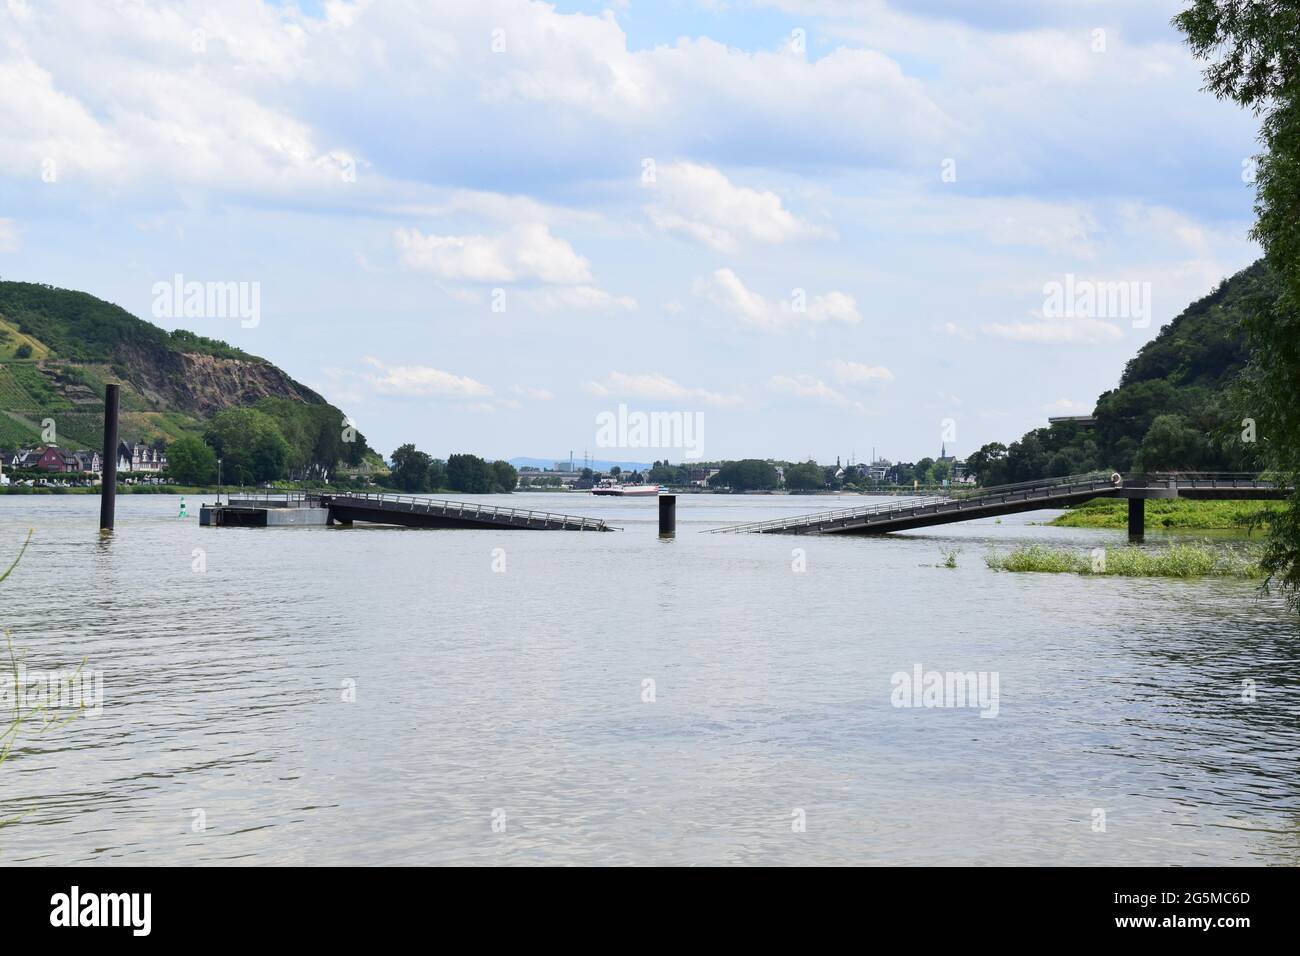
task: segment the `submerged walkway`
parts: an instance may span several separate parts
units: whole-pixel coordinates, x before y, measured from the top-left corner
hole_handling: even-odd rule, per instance
[[[543,530],[615,531],[602,519],[410,495],[307,491],[303,492],[232,494],[225,505],[204,506],[203,524],[257,526],[301,524],[350,524],[357,522],[431,528],[501,528]],[[290,520],[295,512],[320,516],[318,521]]]
[[[1035,510],[1064,507],[1100,497],[1118,497],[1129,499],[1129,534],[1140,537],[1145,499],[1182,497],[1204,499],[1280,499],[1291,493],[1289,488],[1263,476],[1228,473],[1162,473],[1123,475],[1116,473],[1097,472],[1042,481],[955,491],[949,495],[914,498],[878,505],[809,514],[711,529],[715,533],[866,534],[879,534]]]

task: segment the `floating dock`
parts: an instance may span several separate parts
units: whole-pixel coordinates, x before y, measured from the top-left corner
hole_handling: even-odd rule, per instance
[[[213,505],[202,504],[200,508],[200,526],[264,527],[301,526],[324,526],[329,524],[329,509],[320,506],[319,501],[306,495],[285,494],[280,496],[232,496],[226,503]]]

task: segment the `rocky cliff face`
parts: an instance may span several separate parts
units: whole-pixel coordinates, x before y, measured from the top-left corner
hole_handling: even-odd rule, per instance
[[[128,380],[148,401],[166,407],[206,416],[223,409],[251,405],[264,398],[283,398],[319,405],[325,401],[317,394],[294,380],[274,365],[260,361],[218,357],[209,355],[127,347],[119,352],[119,363],[126,367]]]

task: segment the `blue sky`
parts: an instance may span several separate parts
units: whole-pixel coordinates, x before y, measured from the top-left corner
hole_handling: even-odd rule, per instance
[[[167,327],[184,326],[267,357],[344,408],[383,453],[408,440],[431,452],[648,459],[680,450],[597,448],[596,415],[618,407],[700,415],[704,457],[867,458],[872,448],[896,460],[935,454],[946,429],[959,455],[991,440],[1011,441],[1052,415],[1086,412],[1135,351],[1178,311],[1255,258],[1247,165],[1258,132],[1253,118],[1201,92],[1200,72],[1167,22],[1181,5],[1163,0],[1073,0],[1059,3],[853,0],[539,4],[522,0],[278,3],[6,2],[0,20],[0,276],[87,290]],[[255,327],[218,315],[173,320],[153,314],[153,287],[181,273],[187,281],[258,283],[262,309]],[[1050,315],[1045,289],[1067,278],[1150,289],[1150,320],[1115,314]]]

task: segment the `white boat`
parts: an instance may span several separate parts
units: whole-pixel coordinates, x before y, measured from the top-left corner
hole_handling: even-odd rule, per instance
[[[628,497],[629,496],[657,496],[661,490],[659,485],[633,484],[620,484],[612,479],[606,478],[590,490],[593,495]]]

